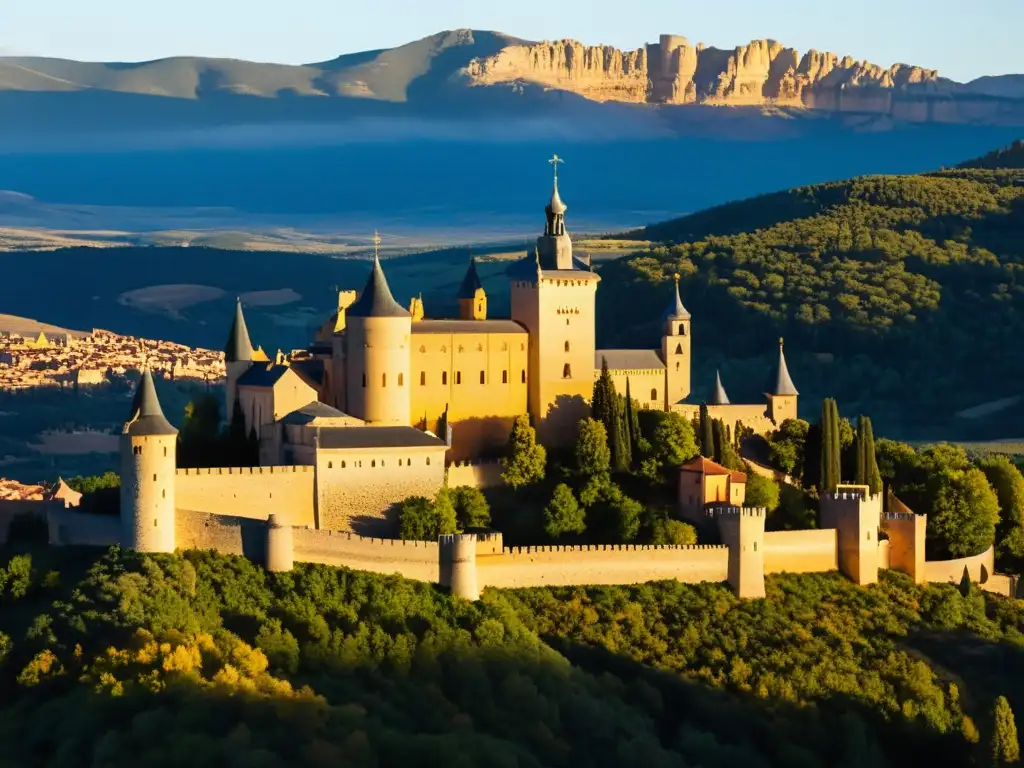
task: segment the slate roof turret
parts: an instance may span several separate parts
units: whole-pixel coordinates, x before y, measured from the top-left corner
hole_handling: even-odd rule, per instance
[[[130,416],[124,427],[123,433],[135,436],[148,435],[172,435],[177,434],[177,430],[168,422],[164,415],[157,396],[151,372],[147,366],[143,371],[139,384],[133,399]]]
[[[236,311],[225,347],[225,356],[226,362],[253,361],[253,349],[242,310],[240,297],[236,302]]]
[[[783,339],[779,338],[779,354],[776,372],[774,379],[769,382],[770,390],[769,394],[777,396],[795,396],[799,394],[788,371],[783,349]]]
[[[391,292],[379,260],[379,256],[375,255],[370,275],[359,299],[348,308],[347,317],[411,317],[410,313],[395,300]]]

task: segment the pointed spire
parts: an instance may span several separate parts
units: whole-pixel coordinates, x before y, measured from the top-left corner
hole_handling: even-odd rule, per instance
[[[784,342],[782,338],[779,339],[779,355],[776,374],[770,394],[777,396],[795,396],[799,394],[788,371],[783,349]]]
[[[147,366],[143,371],[132,402],[131,412],[123,431],[131,435],[168,435],[177,434],[177,430],[168,422],[164,415],[157,396],[151,371]]]
[[[469,264],[466,273],[458,291],[456,298],[474,300],[476,291],[483,288],[477,272],[475,264],[475,258],[470,257]]]
[[[663,319],[690,319],[691,315],[685,307],[682,302],[679,289],[679,283],[680,275],[677,273],[673,274],[675,286],[674,291],[674,301],[670,303],[664,314]]]
[[[558,165],[565,162],[556,153],[549,161],[554,170],[553,189],[551,199],[547,207],[550,212],[557,215],[564,215],[567,209],[560,197],[558,187]]]
[[[410,317],[410,313],[395,300],[391,292],[379,260],[379,248],[380,236],[375,232],[374,240],[375,250],[372,268],[366,284],[358,300],[351,305],[347,312],[348,317]]]
[[[225,356],[226,362],[253,361],[253,349],[244,317],[240,297],[236,301],[236,310],[225,348]]]
[[[720,377],[720,372],[716,369],[716,380],[714,389],[708,401],[707,405],[729,405],[730,401],[725,390]]]

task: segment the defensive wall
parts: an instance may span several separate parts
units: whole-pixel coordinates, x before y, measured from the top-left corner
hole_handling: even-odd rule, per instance
[[[838,569],[837,531],[833,529],[805,530],[766,532],[764,536],[764,570],[766,574],[785,572],[794,573],[809,573],[833,571]]]
[[[206,469],[177,469],[175,476],[175,505],[178,511],[195,512],[254,519],[265,521],[270,514],[277,514],[282,521],[301,526],[314,524],[314,467],[300,466],[231,467]]]
[[[468,486],[480,489],[500,486],[504,483],[501,479],[502,470],[501,461],[496,460],[481,460],[454,462],[450,463],[446,469],[447,487],[452,488],[463,486]]]
[[[764,435],[778,428],[769,416],[769,406],[765,404],[731,404],[727,405],[707,405],[709,418],[722,420],[734,434],[737,422],[742,422],[743,426],[748,427],[758,434]],[[676,404],[671,409],[690,420],[699,416],[700,406],[695,404]]]

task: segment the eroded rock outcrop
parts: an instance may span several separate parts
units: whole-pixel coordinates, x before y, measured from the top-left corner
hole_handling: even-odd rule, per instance
[[[594,100],[641,103],[746,105],[780,105],[843,110],[843,103],[867,105],[870,111],[891,111],[891,91],[937,93],[944,86],[936,71],[897,63],[890,68],[814,50],[802,54],[773,40],[756,40],[730,51],[691,44],[684,36],[662,35],[659,42],[630,52],[606,46],[587,46],[572,40],[512,45],[489,57],[473,60],[463,72],[474,85],[492,85],[511,82],[529,83],[570,91]],[[851,93],[858,88],[871,93]]]

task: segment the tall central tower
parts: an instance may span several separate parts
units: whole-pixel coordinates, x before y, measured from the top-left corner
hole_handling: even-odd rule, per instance
[[[573,256],[571,240],[565,226],[566,206],[561,199],[558,187],[558,165],[563,161],[557,155],[550,161],[555,169],[552,196],[545,209],[546,220],[543,234],[538,238],[534,254],[520,261],[509,270],[512,319],[524,326],[529,334],[529,355],[528,408],[541,440],[550,445],[571,444],[576,438],[578,421],[589,414],[589,405],[593,390],[595,362],[595,300],[599,276],[591,271],[589,265]]]

